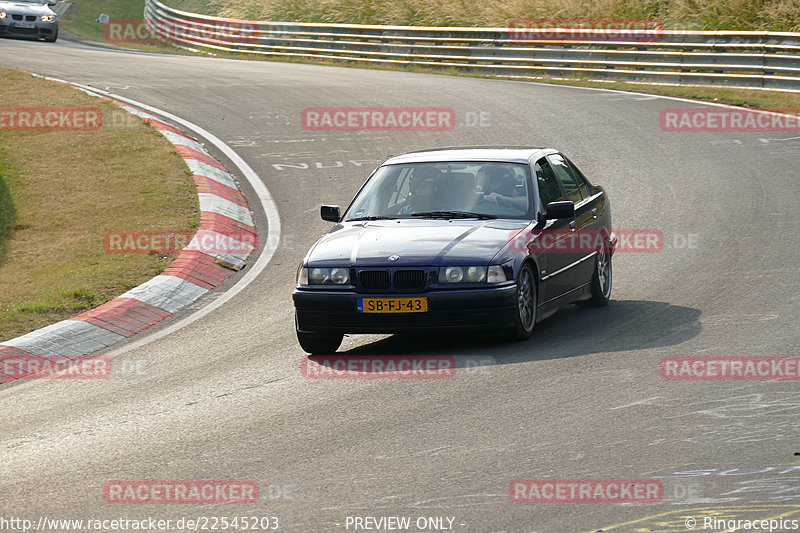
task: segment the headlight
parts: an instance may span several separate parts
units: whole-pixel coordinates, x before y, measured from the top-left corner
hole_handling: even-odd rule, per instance
[[[350,282],[350,273],[348,268],[320,268],[315,267],[311,268],[302,268],[298,282],[301,285],[348,285]]]
[[[482,283],[486,281],[487,277],[487,267],[483,266],[469,266],[467,267],[451,266],[439,268],[439,283]]]
[[[41,15],[41,21],[44,22],[53,22],[54,20],[54,16],[47,15],[43,15],[42,17]]]
[[[0,12],[0,20],[3,19],[5,19],[7,15],[6,14],[5,12]]]

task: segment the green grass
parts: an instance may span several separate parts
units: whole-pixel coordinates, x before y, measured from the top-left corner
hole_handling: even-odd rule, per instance
[[[90,309],[104,303],[106,299],[102,293],[96,290],[85,287],[78,288],[59,288],[52,293],[41,296],[34,300],[16,304],[14,311],[17,313],[35,313],[40,314],[44,313],[49,314],[65,309],[71,312],[78,312]]]
[[[0,342],[92,308],[161,273],[174,260],[175,255],[136,254],[130,255],[107,253],[102,242],[107,231],[150,230],[190,231],[198,228],[199,208],[195,185],[183,160],[168,141],[144,122],[113,105],[69,87],[10,69],[0,68],[0,94],[4,107],[97,107],[104,116],[103,127],[95,131],[28,131],[0,130],[0,268]]]
[[[6,242],[13,231],[16,224],[17,215],[13,200],[9,183],[14,183],[18,181],[20,173],[7,162],[0,151],[0,263],[2,263],[6,253]]]
[[[102,14],[107,14],[113,20],[131,20],[139,21],[143,20],[144,0],[115,0],[111,2],[107,0],[75,0],[60,21],[61,26],[67,31],[89,40],[100,42],[105,42],[104,25],[95,20]],[[142,44],[134,43],[123,45],[130,48],[155,51],[175,51],[176,49],[167,43],[158,43]],[[109,43],[119,45],[119,43]]]
[[[94,21],[103,13],[109,15],[111,19],[121,19],[126,20],[135,19],[139,20],[143,19],[144,0],[116,0],[112,2],[105,0],[76,0],[70,7],[61,21],[65,29],[86,38],[98,41],[104,41],[103,29],[104,25]]]

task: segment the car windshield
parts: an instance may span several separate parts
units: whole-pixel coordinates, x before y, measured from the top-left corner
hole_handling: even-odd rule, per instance
[[[48,0],[15,0],[15,2],[20,3],[28,3],[40,5],[44,5],[48,3]]]
[[[389,165],[379,168],[358,194],[343,217],[344,221],[395,218],[504,218],[521,219],[530,218],[531,207],[528,165],[517,163],[495,162],[437,162]]]

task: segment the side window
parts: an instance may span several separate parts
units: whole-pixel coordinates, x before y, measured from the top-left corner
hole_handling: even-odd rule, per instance
[[[540,207],[543,211],[546,207],[548,203],[563,200],[565,200],[553,170],[547,159],[543,158],[534,163],[534,167],[539,193],[542,205]]]
[[[568,200],[578,203],[583,200],[586,191],[585,182],[579,183],[576,178],[570,170],[564,158],[559,154],[554,154],[547,157],[553,165],[555,172],[562,184]]]
[[[583,174],[574,163],[565,156],[563,157],[572,173],[575,177],[580,187],[583,192],[585,197],[588,197],[593,195],[591,184],[588,181]]]

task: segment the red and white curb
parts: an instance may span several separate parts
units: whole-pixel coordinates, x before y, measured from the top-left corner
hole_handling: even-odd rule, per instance
[[[69,358],[86,355],[111,346],[155,324],[191,304],[244,266],[248,253],[207,252],[195,244],[185,247],[176,259],[162,274],[94,309],[13,339],[0,342],[0,362],[6,359],[48,357]],[[199,141],[152,115],[120,101],[101,96],[146,121],[168,139],[183,157],[192,173],[197,188],[201,213],[200,231],[214,235],[247,237],[251,243],[256,243],[256,231],[250,209],[235,180],[220,161],[211,156]],[[0,383],[17,379],[0,373]],[[80,89],[95,96],[92,92]]]

